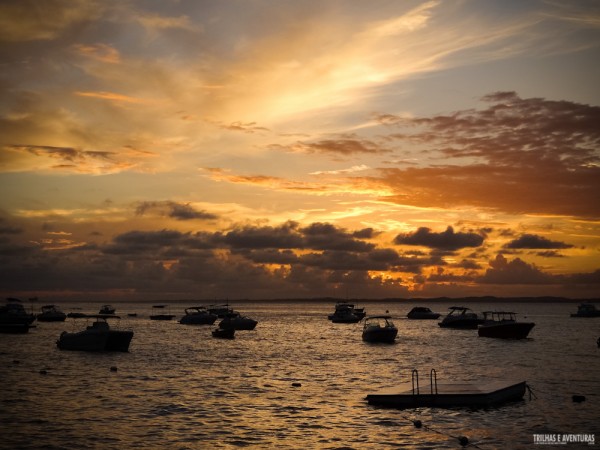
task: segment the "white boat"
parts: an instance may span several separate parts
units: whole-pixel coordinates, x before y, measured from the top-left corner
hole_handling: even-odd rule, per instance
[[[398,330],[391,320],[391,316],[384,315],[382,316],[375,316],[367,317],[363,328],[362,337],[363,341],[368,342],[372,342],[393,343],[398,333]]]
[[[65,321],[67,315],[59,309],[54,305],[45,305],[40,308],[42,312],[37,315],[37,320],[41,322],[50,322]]]
[[[450,312],[442,321],[438,323],[439,326],[445,328],[472,329],[477,329],[479,324],[483,323],[483,319],[481,318],[475,313],[468,308],[464,307],[453,306],[449,308]]]
[[[65,331],[62,332],[57,342],[57,347],[62,350],[95,351],[116,351],[127,352],[134,333],[130,330],[115,330],[110,328],[107,319],[118,318],[120,316],[99,314],[97,315],[87,315],[86,318],[92,318],[97,320],[81,331],[69,333]]]
[[[426,307],[413,307],[407,315],[407,319],[420,320],[427,320],[438,319],[441,314],[433,312],[430,308]]]
[[[201,306],[199,307],[190,307],[185,309],[185,315],[180,318],[179,323],[181,324],[204,324],[211,325],[217,320],[217,315],[209,313],[205,307]]]

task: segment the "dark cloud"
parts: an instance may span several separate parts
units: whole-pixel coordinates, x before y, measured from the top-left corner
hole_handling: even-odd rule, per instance
[[[524,261],[517,257],[511,261],[507,260],[502,254],[498,254],[496,258],[489,263],[491,267],[487,269],[484,275],[477,280],[484,284],[518,284],[549,285],[556,284],[560,282],[558,278],[544,272],[535,266]]]
[[[337,139],[328,139],[312,142],[299,142],[292,146],[292,150],[310,153],[335,154],[335,155],[348,156],[356,154],[380,154],[392,152],[387,148],[376,142],[360,138],[354,135],[344,136]]]
[[[504,248],[511,249],[564,249],[574,247],[572,245],[557,241],[553,241],[541,236],[530,234],[523,234],[522,236],[504,245]]]
[[[454,232],[453,228],[449,226],[446,231],[438,233],[432,232],[430,228],[425,227],[421,227],[416,231],[412,233],[399,234],[394,240],[394,243],[400,245],[408,245],[423,246],[435,249],[450,251],[454,251],[467,247],[477,247],[482,245],[484,238],[480,234],[469,232]]]
[[[218,218],[218,216],[203,210],[196,210],[188,203],[180,203],[172,201],[147,201],[138,203],[135,211],[137,215],[143,215],[150,212],[183,221],[188,220],[213,220]]]

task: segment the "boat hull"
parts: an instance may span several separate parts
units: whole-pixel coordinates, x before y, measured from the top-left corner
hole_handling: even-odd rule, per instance
[[[382,328],[380,329],[375,329],[367,330],[363,331],[362,338],[363,341],[371,343],[394,343],[398,333],[398,330],[394,328]]]
[[[444,322],[446,321],[439,322],[438,325],[443,328],[466,329],[477,329],[478,327],[483,321],[482,319],[455,319],[455,320]]]
[[[481,337],[487,337],[505,339],[522,339],[526,338],[531,330],[535,325],[534,323],[516,322],[518,323],[496,324],[492,324],[488,325],[484,324],[480,325],[478,329],[478,335]]]
[[[400,387],[382,391],[374,394],[369,394],[366,398],[369,404],[378,406],[402,409],[422,407],[433,407],[442,408],[465,407],[473,408],[493,406],[507,402],[521,400],[525,393],[527,385],[525,381],[504,383],[491,383],[481,386],[474,384],[438,384],[436,394],[436,387],[426,386],[413,393],[412,384],[408,383]]]
[[[216,315],[208,314],[193,314],[184,316],[180,319],[179,323],[183,324],[194,325],[212,325],[216,321],[217,317]]]
[[[117,330],[102,331],[90,330],[73,333],[63,332],[57,342],[57,347],[62,350],[83,351],[89,351],[93,352],[102,351],[114,351],[127,352],[131,341],[133,337],[133,331]]]

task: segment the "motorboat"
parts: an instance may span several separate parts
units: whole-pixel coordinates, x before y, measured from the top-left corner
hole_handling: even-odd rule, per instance
[[[217,338],[232,339],[235,337],[235,329],[233,328],[217,328],[212,331],[212,336]]]
[[[161,312],[160,313],[152,314],[149,316],[150,320],[161,320],[165,321],[172,320],[175,316],[176,315]],[[161,310],[167,307],[167,305],[155,305],[151,308]]]
[[[371,316],[366,318],[362,334],[362,340],[366,342],[372,342],[393,343],[398,333],[398,329],[393,323],[390,315],[384,315],[380,316]]]
[[[445,328],[472,329],[477,329],[479,324],[483,323],[483,319],[481,318],[475,313],[466,307],[453,306],[449,308],[450,312],[442,321],[438,323],[439,326]]]
[[[114,351],[127,352],[134,333],[130,330],[115,330],[109,327],[107,319],[117,319],[121,317],[114,315],[96,314],[98,315],[86,315],[85,318],[95,319],[94,322],[83,330],[78,332],[69,332],[63,331],[57,341],[57,347],[62,350],[89,351]]]
[[[99,313],[100,314],[115,314],[116,310],[112,305],[104,305],[100,308]]]
[[[219,328],[239,330],[253,330],[256,326],[258,322],[257,321],[246,316],[242,316],[239,312],[233,312],[225,317],[219,324]]]
[[[37,320],[41,322],[56,322],[65,321],[67,315],[63,312],[55,305],[45,305],[41,307],[41,312],[37,316]]]
[[[207,310],[210,314],[214,314],[215,315],[219,318],[223,318],[227,316],[227,315],[235,312],[230,306],[229,308],[229,304],[212,304],[207,306]]]
[[[335,310],[333,314],[328,315],[328,319],[334,322],[336,322],[334,319],[350,319],[350,323],[355,323],[363,319],[366,315],[364,308],[357,308],[354,304],[347,302],[338,302],[335,306]],[[350,317],[350,313],[355,317],[359,320],[352,320],[352,317]],[[345,320],[341,320],[337,322],[347,322]]]
[[[217,315],[209,313],[205,307],[201,306],[199,307],[190,307],[185,309],[185,315],[180,318],[179,323],[181,324],[202,324],[211,325],[217,320]]]
[[[15,298],[7,298],[6,304],[1,306],[0,307],[0,333],[27,333],[32,324],[37,317],[33,314],[27,313],[21,301]]]
[[[478,334],[482,337],[488,337],[508,339],[525,339],[535,324],[531,322],[518,322],[516,319],[516,313],[512,312],[496,311],[487,311],[483,313],[484,317],[484,322],[478,326]]]
[[[584,302],[579,305],[577,313],[572,313],[570,317],[600,317],[600,311],[595,305],[590,303]]]
[[[407,315],[407,319],[420,320],[434,320],[439,318],[441,314],[433,312],[430,308],[426,307],[413,307]]]

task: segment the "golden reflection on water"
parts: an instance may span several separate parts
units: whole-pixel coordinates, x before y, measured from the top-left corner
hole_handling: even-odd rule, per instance
[[[36,448],[42,441],[52,448],[233,448],[237,447],[276,448],[458,448],[456,437],[464,434],[483,448],[530,448],[533,433],[546,432],[594,433],[597,420],[600,365],[596,354],[597,322],[568,319],[569,305],[515,305],[537,323],[528,340],[504,341],[477,337],[476,331],[440,329],[435,321],[414,321],[403,318],[413,305],[366,304],[367,311],[377,315],[389,310],[400,332],[395,345],[367,344],[361,340],[362,324],[333,324],[325,318],[334,306],[329,304],[247,304],[236,305],[237,309],[260,321],[255,331],[237,332],[235,340],[213,339],[210,326],[190,326],[149,320],[143,315],[123,322],[136,331],[129,352],[96,354],[59,351],[54,344],[62,330],[73,328],[71,323],[41,323],[27,335],[0,335],[0,374],[4,383],[1,400],[0,423],[10,430],[5,439],[7,447]],[[427,383],[430,369],[436,368],[439,380],[470,381],[521,377],[538,390],[538,399],[484,410],[442,410],[427,408],[403,411],[368,406],[364,398],[368,393],[409,381],[413,368],[419,368],[421,383]],[[577,405],[569,400],[573,391],[588,395],[588,401]],[[444,313],[448,304],[431,304],[432,309]],[[425,425],[419,429],[410,421],[417,418]],[[135,310],[135,303],[121,309]],[[481,305],[473,309],[480,311],[490,305]]]

